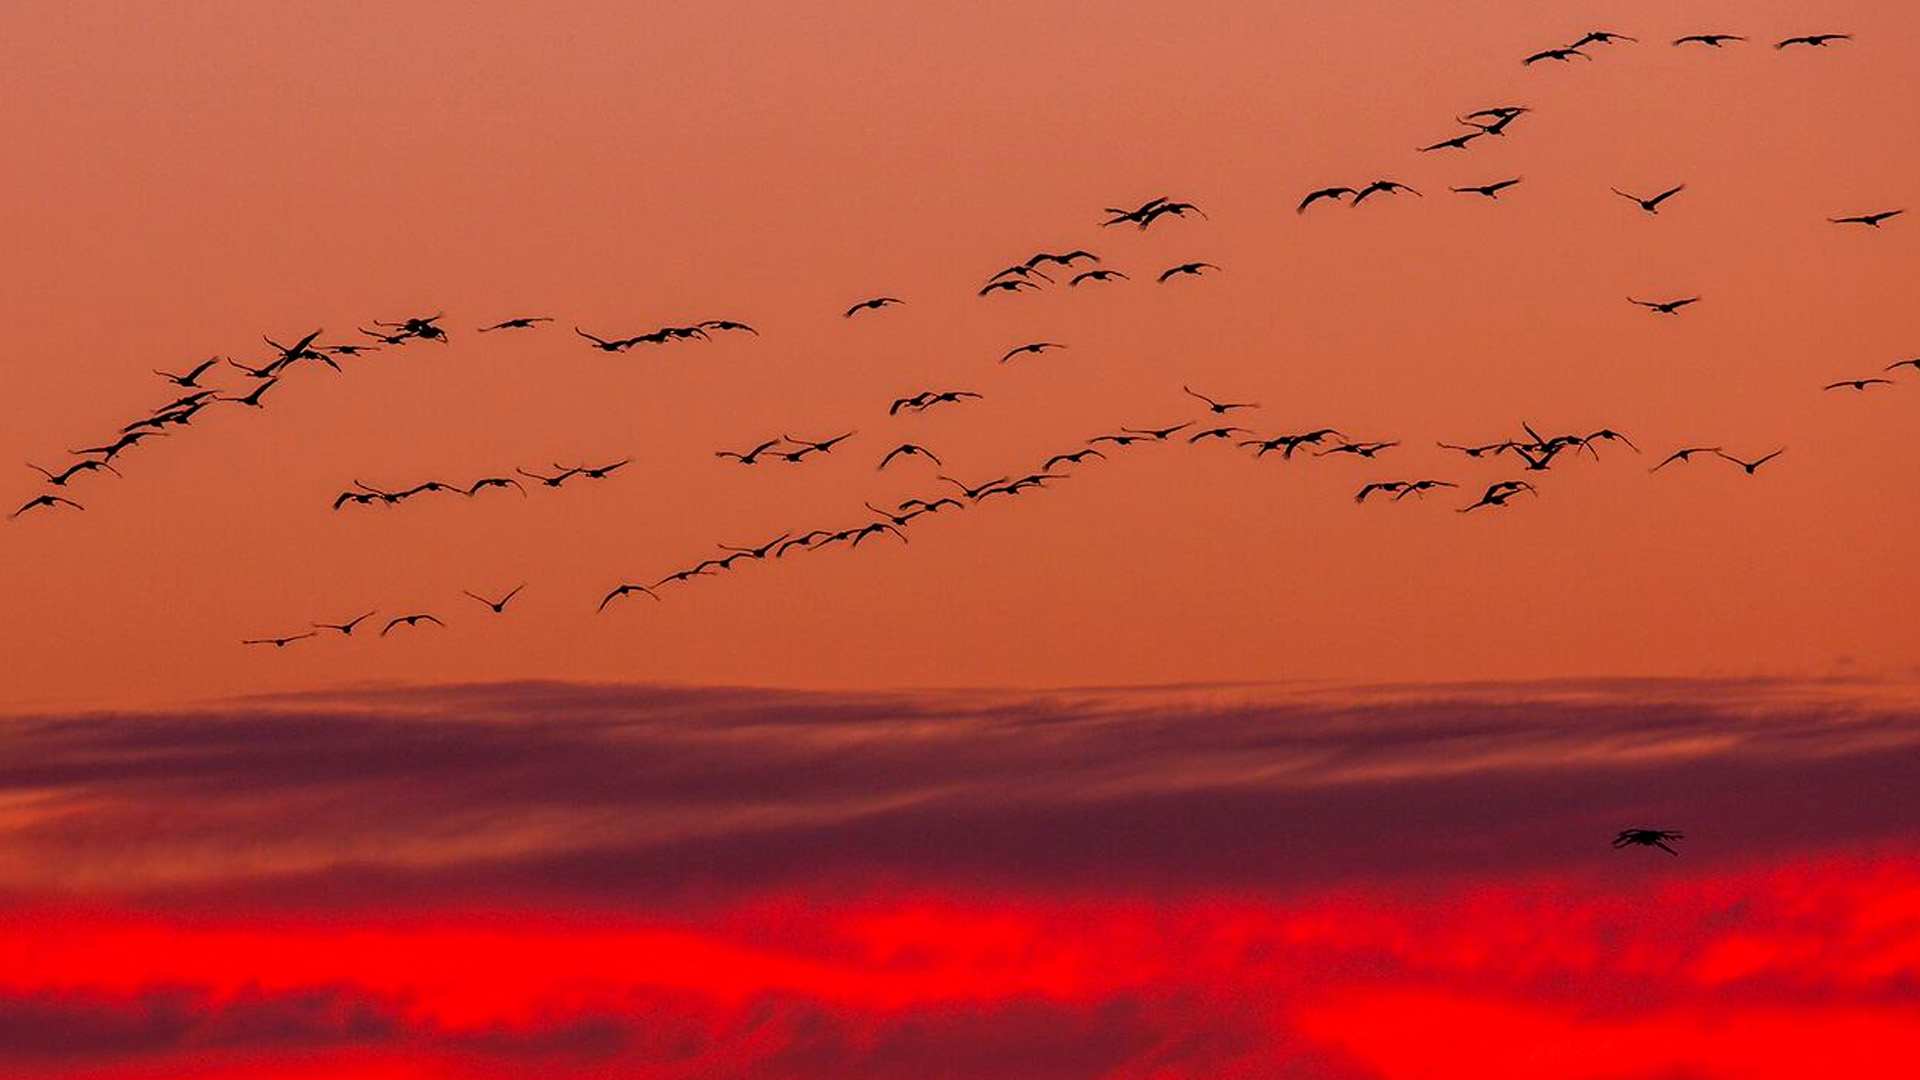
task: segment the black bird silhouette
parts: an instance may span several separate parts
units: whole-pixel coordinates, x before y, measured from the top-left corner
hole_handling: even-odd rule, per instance
[[[1356,195],[1358,190],[1347,186],[1336,186],[1314,190],[1307,193],[1296,207],[1296,213],[1302,213],[1315,202],[1322,199],[1330,199],[1336,202],[1343,196]]]
[[[1461,121],[1465,122],[1481,118],[1500,120],[1519,115],[1532,111],[1529,107],[1508,105],[1485,108],[1468,113]]]
[[[596,611],[601,613],[614,600],[636,592],[650,596],[657,601],[661,599],[652,587],[636,583],[626,583],[618,586],[609,592],[600,603]]]
[[[589,341],[592,346],[598,350],[611,353],[622,351],[630,347],[634,343],[632,339],[611,340],[602,338],[584,331],[575,325],[574,331],[577,335]]]
[[[1147,229],[1153,222],[1166,215],[1182,217],[1189,213],[1194,213],[1206,220],[1208,216],[1194,204],[1187,202],[1163,201],[1159,205],[1152,207],[1138,223],[1141,230]]]
[[[1213,414],[1222,415],[1232,410],[1258,407],[1258,403],[1221,402],[1206,395],[1193,390],[1188,386],[1183,384],[1182,389],[1184,393],[1203,402]]]
[[[1456,122],[1476,128],[1479,133],[1504,137],[1506,128],[1516,121],[1525,110],[1498,114],[1491,122],[1481,123],[1473,115],[1456,117]]]
[[[1589,44],[1611,44],[1617,41],[1637,42],[1638,39],[1626,35],[1608,31],[1589,31],[1569,47],[1577,49]]]
[[[1734,457],[1716,449],[1713,453],[1741,467],[1749,475],[1755,475],[1758,468],[1762,465],[1783,453],[1785,446],[1756,460],[1750,462]]]
[[[42,494],[33,498],[9,515],[9,520],[16,518],[33,509],[44,506],[50,508],[60,505],[65,505],[78,510],[84,510],[83,506],[65,497],[52,494]]]
[[[1088,440],[1089,447],[1103,442],[1110,442],[1117,446],[1124,447],[1136,442],[1148,441],[1151,437],[1146,435],[1127,433],[1129,434],[1111,434],[1094,437]]]
[[[260,380],[272,378],[282,365],[278,360],[259,368],[250,367],[231,358],[227,358],[227,363],[240,371],[248,377]]]
[[[789,538],[790,532],[782,534],[756,547],[723,545],[718,545],[722,550],[731,552],[757,560],[764,559],[775,546]]]
[[[274,637],[258,639],[244,639],[240,642],[244,645],[271,645],[277,648],[282,648],[292,642],[314,637],[315,633],[310,631],[305,633],[280,637]]]
[[[566,480],[583,470],[577,469],[566,469],[554,476],[545,476],[515,467],[519,475],[536,480],[548,487],[558,488]]]
[[[65,487],[77,473],[105,469],[117,476],[122,475],[105,460],[95,459],[86,459],[74,464],[57,474],[35,464],[27,463],[28,467],[43,474],[49,484],[58,487]]]
[[[391,334],[381,331],[372,330],[362,327],[358,327],[359,332],[378,341],[383,345],[394,346],[404,345],[414,336],[406,333]]]
[[[197,381],[200,376],[219,362],[219,357],[211,357],[191,368],[184,374],[176,374],[154,368],[154,373],[159,375],[168,381],[183,388],[195,388],[199,386]]]
[[[783,557],[788,550],[796,546],[805,550],[811,548],[816,541],[829,537],[833,534],[825,530],[813,530],[809,532],[782,542],[775,549],[773,554],[776,559]]]
[[[999,362],[1004,364],[1019,355],[1028,353],[1037,354],[1049,349],[1055,349],[1066,348],[1063,344],[1043,341],[1022,345],[1009,350],[1001,357]]]
[[[369,505],[377,499],[390,503],[398,500],[396,496],[386,496],[376,492],[358,491],[345,491],[338,495],[331,505],[333,511],[338,511],[344,505],[351,502],[360,505]]]
[[[911,498],[901,502],[895,510],[903,513],[913,509],[916,516],[920,514],[937,513],[945,507],[951,506],[957,509],[965,509],[967,505],[954,498],[944,496],[930,501],[916,498]]]
[[[1337,445],[1319,452],[1314,456],[1328,456],[1334,454],[1349,454],[1370,459],[1385,449],[1399,445],[1398,441],[1387,441],[1383,442],[1349,442]]]
[[[1449,444],[1440,441],[1435,444],[1442,448],[1461,452],[1472,458],[1479,458],[1491,453],[1496,454],[1506,451],[1514,445],[1511,440],[1501,442],[1472,446]]]
[[[463,594],[485,605],[496,614],[503,614],[506,606],[517,594],[526,587],[524,582],[507,593],[498,600],[490,600],[478,594],[462,589]]]
[[[1653,302],[1636,299],[1628,296],[1629,301],[1636,305],[1645,307],[1658,314],[1675,314],[1682,307],[1699,302],[1700,297],[1695,297],[1659,302]]]
[[[579,467],[572,470],[576,474],[592,479],[604,479],[613,472],[629,464],[634,459],[628,458],[608,465],[593,467]],[[563,467],[555,463],[554,467],[558,469]]]
[[[1394,495],[1396,502],[1410,494],[1423,496],[1425,492],[1437,487],[1458,487],[1456,483],[1431,479],[1424,479],[1416,481],[1403,482],[1401,489]]]
[[[1105,269],[1096,269],[1083,272],[1076,275],[1068,281],[1069,287],[1076,286],[1084,281],[1090,281],[1103,282],[1113,280],[1130,280],[1129,276],[1119,270]]]
[[[900,455],[919,456],[927,457],[938,467],[943,464],[940,458],[927,449],[916,444],[903,443],[887,453],[880,461],[876,469],[883,469],[893,460]]]
[[[1476,194],[1497,200],[1500,191],[1513,186],[1521,182],[1522,178],[1518,177],[1483,185],[1456,187],[1449,189],[1454,192]]]
[[[651,587],[656,589],[670,583],[690,581],[693,577],[709,575],[711,571],[704,565],[678,571],[664,577]]]
[[[403,624],[413,628],[422,622],[429,622],[444,628],[445,624],[431,613],[415,613],[391,619],[383,628],[380,635],[384,637],[395,627]]]
[[[1397,194],[1404,191],[1420,197],[1422,193],[1408,185],[1396,181],[1384,179],[1378,179],[1362,187],[1356,194],[1351,206],[1356,207],[1370,196],[1376,193]]]
[[[1531,484],[1524,481],[1502,481],[1489,486],[1477,502],[1457,511],[1462,513],[1469,512],[1482,506],[1504,507],[1507,501],[1523,491],[1537,495],[1537,491]]]
[[[1826,47],[1830,42],[1842,40],[1850,40],[1851,35],[1842,33],[1825,33],[1821,34],[1805,35],[1786,38],[1775,43],[1774,48],[1778,50],[1787,48],[1794,45],[1803,45],[1817,47]]]
[[[248,394],[238,397],[218,396],[215,400],[232,402],[257,408],[265,408],[261,400],[266,391],[273,387],[279,381],[278,377],[270,377],[256,384]]]
[[[729,331],[740,331],[759,336],[756,328],[744,323],[727,319],[715,319],[701,322],[698,327],[708,330]]]
[[[1086,259],[1092,262],[1100,262],[1099,256],[1083,249],[1076,249],[1069,252],[1057,254],[1044,252],[1037,253],[1027,259],[1023,265],[1029,268],[1034,268],[1044,263],[1048,263],[1071,269],[1077,259]]]
[[[1022,263],[1010,266],[996,273],[989,278],[990,283],[999,279],[1011,276],[1021,278],[1037,277],[1042,280],[1050,283],[1055,279],[1027,263]]]
[[[1690,34],[1676,39],[1671,44],[1678,46],[1688,43],[1698,43],[1717,48],[1723,47],[1724,43],[1730,41],[1745,42],[1746,38],[1738,35],[1723,33]]]
[[[1920,357],[1897,361],[1886,366],[1884,370],[1888,371],[1892,371],[1905,366],[1912,366],[1916,371],[1920,371]]]
[[[1235,434],[1252,434],[1248,429],[1230,426],[1224,426],[1201,430],[1188,437],[1187,442],[1191,445],[1209,439],[1225,439]]]
[[[514,317],[486,327],[479,328],[476,332],[484,333],[499,330],[532,328],[538,323],[555,321],[550,317]]]
[[[429,480],[406,490],[396,493],[398,498],[405,499],[421,493],[432,492],[444,492],[460,494],[465,494],[462,489],[439,481]]]
[[[1187,422],[1160,429],[1136,429],[1123,426],[1122,431],[1152,439],[1154,441],[1165,441],[1173,434],[1188,427],[1192,426],[1192,422]]]
[[[849,318],[864,310],[877,310],[883,307],[904,303],[897,298],[882,296],[862,301],[851,306],[844,313],[843,317]]]
[[[1636,453],[1640,452],[1639,448],[1626,436],[1609,428],[1603,428],[1584,437],[1581,441],[1583,446],[1589,449],[1592,441],[1596,440],[1622,442]]]
[[[475,495],[481,490],[492,487],[506,488],[511,487],[518,490],[524,498],[526,494],[524,486],[517,480],[511,477],[486,477],[475,480],[463,493],[470,497]]]
[[[1356,503],[1364,503],[1370,495],[1377,491],[1393,494],[1402,493],[1407,487],[1409,482],[1403,481],[1371,482],[1363,486],[1353,497]]]
[[[982,399],[984,395],[970,391],[942,391],[935,393],[929,393],[926,400],[917,407],[922,410],[938,403],[956,403],[963,399]]]
[[[1684,190],[1686,184],[1680,184],[1649,198],[1643,198],[1617,188],[1610,188],[1614,193],[1635,203],[1644,211],[1651,214],[1657,214],[1659,205],[1664,201]]]
[[[850,438],[857,433],[856,429],[822,441],[815,441],[783,434],[783,438],[789,443],[801,448],[791,454],[780,455],[791,461],[797,461],[810,452],[830,453],[835,445]]]
[[[126,432],[113,443],[102,446],[69,451],[73,455],[102,454],[105,461],[110,461],[121,452],[145,439],[153,437],[166,437],[165,433],[147,430]]]
[[[1086,458],[1090,456],[1105,459],[1105,455],[1096,449],[1088,448],[1074,452],[1057,454],[1047,459],[1042,466],[1041,472],[1050,472],[1053,466],[1060,463],[1079,464]]]
[[[376,614],[376,611],[369,611],[344,623],[338,624],[315,623],[311,624],[317,629],[330,629],[341,633],[345,636],[351,636],[360,623]]]
[[[1680,448],[1649,470],[1650,473],[1659,471],[1666,466],[1676,461],[1684,463],[1690,460],[1693,455],[1703,453],[1720,454],[1721,447],[1716,446],[1693,446]]]
[[[1567,62],[1576,57],[1591,60],[1589,55],[1574,48],[1569,47],[1543,50],[1524,58],[1522,62],[1524,66],[1530,66],[1538,62],[1548,60]]]
[[[1206,262],[1189,262],[1172,267],[1161,273],[1156,280],[1161,284],[1176,276],[1182,275],[1201,276],[1203,271],[1207,269],[1220,270],[1217,265]]]
[[[976,292],[978,296],[984,297],[996,292],[1016,292],[1023,288],[1036,291],[1041,287],[1029,281],[1019,278],[1007,278],[989,283]]]
[[[354,356],[373,351],[379,351],[380,346],[372,346],[348,343],[321,347],[321,351],[340,356]]]
[[[1668,841],[1677,841],[1683,839],[1683,833],[1676,831],[1649,829],[1627,829],[1619,832],[1611,843],[1612,847],[1618,849],[1633,845],[1655,847],[1677,856],[1678,852],[1668,845]]]
[[[850,547],[857,548],[858,544],[868,537],[881,533],[890,533],[905,543],[909,542],[907,536],[895,525],[889,521],[872,522],[857,529],[836,535],[835,539],[851,539]]]
[[[980,485],[971,487],[955,479],[940,474],[937,479],[953,485],[970,501],[978,501],[983,494],[997,485],[1007,482],[1008,478],[1004,476]]]
[[[1477,129],[1429,145],[1417,148],[1418,152],[1429,152],[1446,149],[1464,149],[1469,142],[1486,134],[1487,130]]]
[[[437,321],[444,317],[444,312],[430,317],[410,317],[399,323],[392,323],[375,320],[375,325],[397,329],[402,337],[413,337],[438,341],[443,344],[449,342],[449,335],[445,330],[436,325]]]
[[[1125,210],[1113,207],[1106,208],[1106,212],[1115,216],[1111,219],[1102,223],[1104,225],[1112,225],[1131,222],[1137,224],[1141,223],[1158,206],[1168,203],[1168,197],[1160,196],[1152,199],[1133,210]]]
[[[1880,212],[1828,219],[1831,223],[1846,224],[1859,224],[1871,227],[1878,228],[1881,222],[1904,213],[1905,209],[1897,209]]]
[[[785,440],[776,438],[764,442],[743,453],[725,450],[715,452],[715,456],[719,458],[733,458],[746,465],[756,465],[760,456]]]
[[[1837,389],[1848,388],[1858,391],[1863,391],[1870,386],[1879,385],[1895,386],[1893,380],[1875,377],[1843,380],[1827,384],[1822,388],[1829,391]]]
[[[302,359],[320,360],[337,367],[324,353],[315,350],[311,347],[324,330],[315,330],[302,338],[291,347],[285,346],[262,334],[263,341],[279,351],[280,355],[271,367],[281,367]]]

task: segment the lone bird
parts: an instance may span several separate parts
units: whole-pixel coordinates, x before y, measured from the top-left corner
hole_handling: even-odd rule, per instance
[[[1067,347],[1059,343],[1042,341],[1022,345],[1009,350],[1001,357],[999,362],[1003,364],[1021,354],[1038,354],[1049,349],[1059,349]]]
[[[1631,303],[1645,307],[1658,314],[1671,315],[1677,313],[1680,308],[1700,301],[1701,297],[1696,297],[1657,302],[1645,301],[1630,297],[1626,297]]]
[[[1822,389],[1828,391],[1845,388],[1850,388],[1857,391],[1865,391],[1869,386],[1880,385],[1895,386],[1893,380],[1876,377],[1842,380],[1827,384]]]
[[[245,645],[271,645],[277,648],[282,648],[294,641],[301,640],[315,636],[315,632],[310,632],[294,635],[257,639],[243,639],[241,643]]]
[[[861,311],[878,309],[903,303],[901,299],[885,296],[881,296],[862,301],[851,306],[844,312],[843,317],[850,318]]]
[[[1619,832],[1610,845],[1618,850],[1627,846],[1642,846],[1655,847],[1677,856],[1678,852],[1668,845],[1667,841],[1677,841],[1683,839],[1683,833],[1676,831],[1649,829],[1627,829]]]
[[[1832,223],[1843,224],[1856,224],[1865,225],[1877,229],[1883,221],[1904,213],[1905,209],[1896,209],[1882,212],[1827,219]]]
[[[1659,205],[1666,200],[1684,190],[1685,184],[1680,184],[1649,198],[1643,198],[1617,188],[1610,188],[1614,193],[1635,203],[1644,211],[1650,214],[1657,214]]]
[[[1163,284],[1175,276],[1186,275],[1199,277],[1205,269],[1220,270],[1217,265],[1206,262],[1189,262],[1172,267],[1161,273],[1156,281]]]
[[[1222,415],[1236,409],[1256,408],[1258,403],[1220,402],[1194,390],[1183,384],[1182,389],[1184,393],[1204,403],[1212,414]]]

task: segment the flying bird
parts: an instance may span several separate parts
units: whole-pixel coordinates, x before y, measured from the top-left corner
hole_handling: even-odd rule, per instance
[[[760,456],[785,440],[781,438],[775,438],[764,442],[743,453],[727,450],[716,451],[715,456],[719,458],[733,458],[746,465],[753,465],[757,463]]]
[[[1657,302],[1644,301],[1628,296],[1629,301],[1634,304],[1645,307],[1656,313],[1669,315],[1674,314],[1682,307],[1699,302],[1700,297],[1696,297]]]
[[[1912,366],[1916,371],[1920,371],[1920,357],[1913,358],[1897,361],[1886,366],[1885,370],[1892,371],[1904,366]]]
[[[1105,455],[1096,449],[1086,448],[1075,452],[1058,454],[1047,459],[1043,464],[1041,469],[1043,473],[1050,472],[1053,466],[1060,463],[1079,464],[1086,458],[1090,456],[1105,459]]]
[[[726,319],[705,320],[699,324],[700,328],[709,330],[746,332],[755,336],[759,336],[757,329],[745,323]]]
[[[583,470],[577,469],[565,469],[553,476],[545,476],[522,469],[516,467],[515,471],[520,475],[538,481],[545,486],[557,488],[566,480]]]
[[[1617,188],[1610,188],[1614,193],[1635,203],[1644,211],[1650,214],[1657,214],[1659,206],[1662,202],[1684,190],[1686,184],[1681,184],[1666,190],[1650,198],[1643,198]]]
[[[532,328],[538,323],[555,321],[550,317],[514,317],[486,327],[479,328],[476,332],[482,333],[508,329],[521,329]]]
[[[999,362],[1003,364],[1019,355],[1028,353],[1037,354],[1049,349],[1057,349],[1066,348],[1063,344],[1043,341],[1021,345],[1009,350],[1001,357]]]
[[[1446,149],[1464,149],[1469,142],[1486,134],[1487,130],[1477,129],[1426,146],[1415,148],[1420,152],[1429,152]]]
[[[1351,206],[1356,207],[1370,196],[1376,193],[1397,194],[1404,191],[1421,197],[1422,193],[1408,185],[1392,180],[1378,179],[1366,185],[1357,192]]]
[[[199,386],[197,381],[200,376],[219,362],[219,357],[210,357],[182,374],[177,374],[157,369],[154,372],[173,384],[185,388],[195,388]]]
[[[1589,31],[1569,47],[1577,49],[1589,44],[1611,44],[1617,41],[1637,42],[1638,39],[1626,35],[1608,31]]]
[[[1720,454],[1721,447],[1715,446],[1689,446],[1677,450],[1655,466],[1650,469],[1650,473],[1659,471],[1666,466],[1676,461],[1685,463],[1695,454],[1707,453]]]
[[[1892,386],[1896,384],[1890,379],[1876,377],[1864,378],[1837,381],[1825,385],[1822,389],[1828,391],[1845,388],[1850,388],[1857,391],[1865,391],[1869,386],[1882,385]]]
[[[505,488],[511,487],[518,490],[524,498],[526,494],[524,486],[517,480],[511,477],[486,477],[475,480],[463,493],[470,497],[475,495],[481,490],[492,487]]]
[[[1568,47],[1564,48],[1549,49],[1538,52],[1523,59],[1523,66],[1530,66],[1538,62],[1548,60],[1567,62],[1576,57],[1591,60],[1590,56],[1576,48]]]
[[[1831,223],[1844,224],[1859,224],[1871,227],[1878,228],[1881,222],[1904,213],[1905,209],[1897,209],[1880,212],[1828,219]]]
[[[632,458],[627,458],[608,465],[593,467],[578,467],[572,470],[576,474],[592,479],[604,479],[613,472],[631,463]],[[556,463],[554,467],[558,469],[562,467]]]
[[[897,298],[882,296],[862,301],[851,306],[844,313],[843,317],[849,318],[858,313],[865,310],[877,310],[883,307],[904,303]]]
[[[1777,50],[1785,49],[1791,46],[1798,45],[1817,47],[1825,47],[1833,41],[1850,40],[1851,35],[1843,33],[1824,33],[1791,37],[1776,42],[1773,47]]]
[[[1224,426],[1202,430],[1188,437],[1187,441],[1189,445],[1196,444],[1207,439],[1225,439],[1237,434],[1252,434],[1248,429],[1230,426]]]
[[[1357,190],[1347,186],[1336,186],[1314,190],[1307,193],[1296,207],[1296,213],[1302,213],[1315,202],[1322,199],[1330,199],[1336,202],[1343,196],[1357,195]]]
[[[1032,282],[1019,278],[1007,278],[990,282],[977,292],[978,296],[984,297],[996,292],[1016,292],[1023,288],[1037,291],[1040,287]]]
[[[445,624],[432,614],[424,613],[415,613],[394,618],[388,622],[382,630],[380,636],[384,637],[394,628],[403,624],[410,627],[416,626],[423,622],[429,622],[444,628]]]
[[[876,469],[883,469],[895,458],[902,455],[926,457],[938,467],[943,464],[937,456],[925,448],[916,444],[904,443],[886,453],[880,461]]]
[[[325,629],[337,631],[346,636],[351,636],[360,623],[377,613],[374,611],[369,611],[344,623],[334,624],[317,623],[311,624],[317,629]]]
[[[1758,468],[1762,465],[1783,453],[1785,448],[1783,447],[1756,460],[1749,462],[1729,455],[1719,450],[1713,451],[1719,456],[1739,466],[1749,475],[1755,475]]]
[[[506,606],[517,594],[525,588],[524,581],[496,601],[488,599],[478,594],[462,589],[463,594],[485,605],[495,614],[503,614]]]
[[[612,601],[636,592],[647,595],[659,602],[660,598],[652,587],[636,583],[628,583],[617,586],[603,598],[596,611],[601,613]]]
[[[1205,269],[1220,270],[1217,265],[1206,262],[1189,262],[1172,267],[1161,273],[1156,280],[1161,284],[1176,276],[1183,275],[1200,276]]]
[[[1068,281],[1069,287],[1076,286],[1084,281],[1090,281],[1103,282],[1113,280],[1130,280],[1129,276],[1119,270],[1105,269],[1096,269],[1083,272],[1076,275]]]
[[[35,464],[27,463],[28,467],[43,474],[49,484],[58,487],[65,487],[74,476],[81,472],[104,469],[117,475],[122,475],[105,460],[97,459],[86,459],[71,465],[57,474]]]
[[[278,648],[282,648],[294,641],[301,640],[315,636],[314,632],[310,631],[305,633],[280,637],[276,637],[257,639],[243,639],[241,643],[245,645],[270,645]]]
[[[1258,403],[1223,402],[1214,400],[1208,396],[1193,390],[1183,383],[1182,388],[1184,393],[1206,404],[1210,412],[1220,415],[1236,409],[1258,408]]]
[[[1363,486],[1353,498],[1356,503],[1364,503],[1370,495],[1376,492],[1382,492],[1396,495],[1404,491],[1409,483],[1405,481],[1371,482]]]
[[[45,507],[52,508],[58,505],[63,505],[71,507],[77,510],[84,510],[83,506],[67,498],[52,494],[42,494],[33,498],[9,515],[9,519],[16,518],[29,511],[38,507]]]
[[[1449,189],[1456,193],[1476,194],[1497,200],[1500,192],[1521,182],[1522,178],[1517,177],[1483,185],[1456,187]]]
[[[1469,512],[1482,506],[1504,507],[1509,500],[1523,491],[1537,495],[1537,491],[1532,484],[1522,481],[1503,481],[1489,486],[1478,501],[1457,511],[1462,513]]]
[[[1720,49],[1727,41],[1743,42],[1748,39],[1738,35],[1723,33],[1690,34],[1676,39],[1671,44],[1678,46],[1688,43],[1697,43]]]
[[[265,392],[273,387],[279,381],[278,377],[271,377],[257,383],[248,394],[238,397],[217,396],[215,400],[232,402],[257,408],[264,408],[262,398]]]
[[[1083,249],[1076,249],[1069,252],[1057,254],[1044,252],[1038,253],[1028,258],[1023,265],[1031,269],[1043,263],[1048,263],[1071,269],[1076,260],[1084,258],[1092,262],[1100,262],[1100,256]]]
[[[1619,832],[1611,843],[1612,847],[1619,849],[1628,846],[1642,846],[1657,847],[1677,857],[1678,852],[1668,845],[1668,841],[1680,841],[1683,837],[1683,833],[1676,831],[1649,829],[1627,829]]]
[[[108,445],[69,451],[73,455],[100,454],[104,455],[104,460],[110,461],[121,452],[147,438],[156,437],[166,437],[165,433],[147,430],[126,432],[116,441]]]

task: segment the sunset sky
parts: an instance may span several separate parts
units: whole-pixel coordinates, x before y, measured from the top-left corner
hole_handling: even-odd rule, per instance
[[[21,3],[0,12],[1,198],[0,513],[49,491],[76,500],[0,523],[0,1077],[836,1077],[1770,1078],[1882,1067],[1920,1049],[1920,848],[1917,844],[1920,374],[1914,309],[1920,213],[1872,229],[1828,219],[1920,204],[1920,150],[1898,106],[1920,98],[1920,9],[1888,2],[1175,4],[970,3]],[[60,489],[40,478],[183,392],[156,376],[216,356],[263,365],[275,341],[370,342],[357,328],[439,313],[451,338],[290,367],[257,411],[221,403]],[[1099,434],[1192,421],[1193,429],[1066,468],[1059,483],[919,519],[894,536],[757,561],[595,609],[607,592],[789,533],[863,526],[881,507],[1029,471]],[[633,459],[604,480],[329,509],[357,480],[390,489]],[[1080,247],[1130,279],[976,296],[1000,267]],[[1515,438],[1623,432],[1542,472],[1440,448]],[[1374,458],[1255,455],[1233,441],[1322,428],[1395,445]],[[571,330],[619,338],[713,318],[758,329],[605,354]],[[715,452],[850,432],[831,453],[744,467]],[[1496,104],[1532,110],[1463,150],[1416,152]],[[1387,178],[1423,192],[1294,209],[1308,191]],[[1159,195],[1205,211],[1138,230],[1101,220]],[[1566,63],[1519,61],[1599,28],[1637,36]],[[1606,843],[1630,825],[1682,829],[1681,858]],[[1780,456],[1751,475],[1710,454],[1648,472],[1681,446]],[[1356,505],[1362,484],[1424,477],[1460,486]],[[890,417],[889,403],[927,389],[984,395]],[[1455,512],[1509,478],[1538,486],[1503,508]],[[359,633],[247,646],[375,611]],[[1654,216],[1614,195],[1686,186]],[[1212,418],[1182,387],[1258,407]],[[1851,33],[1828,48],[1771,48],[1781,37]],[[1667,43],[1703,31],[1748,36],[1721,49]],[[222,363],[206,381],[237,396],[252,382]],[[1189,446],[1185,434],[1224,423],[1249,433]],[[1497,201],[1447,190],[1518,177]],[[1702,299],[1666,317],[1626,299]],[[501,615],[469,598],[526,586]],[[512,316],[552,317],[533,329],[474,333]],[[1197,260],[1218,270],[1156,284],[1162,270]],[[909,441],[942,463],[878,460]],[[905,303],[844,318],[848,305],[885,294]],[[445,623],[378,631],[416,611]],[[1035,340],[1068,347],[996,362]]]

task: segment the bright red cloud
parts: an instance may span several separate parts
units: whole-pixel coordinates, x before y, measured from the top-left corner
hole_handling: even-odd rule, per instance
[[[499,1076],[1092,1077],[1302,1076],[1420,1078],[1799,1077],[1833,1068],[1866,1076],[1920,1053],[1920,855],[1905,852],[1777,863],[1706,876],[1634,851],[1613,877],[1515,877],[1415,890],[1380,884],[1280,899],[1248,894],[1136,898],[1051,895],[971,896],[897,892],[827,900],[788,894],[697,915],[640,910],[581,918],[546,909],[411,915],[165,915],[14,907],[0,921],[0,1072],[10,1076],[163,1076],[292,1075],[464,1077]]]

